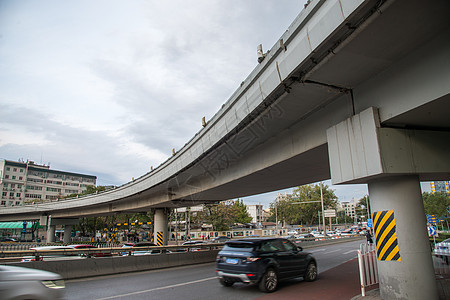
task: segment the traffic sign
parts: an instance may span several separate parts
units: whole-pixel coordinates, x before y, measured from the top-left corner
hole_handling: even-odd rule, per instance
[[[437,219],[435,215],[427,215],[427,222],[431,224],[436,223],[437,223],[438,220]]]
[[[367,226],[370,228],[374,227],[373,226],[373,220],[371,219],[367,219]]]
[[[324,210],[324,217],[336,217],[336,211],[332,209],[327,209],[329,210]]]
[[[435,227],[434,226],[430,226],[429,229],[430,235],[433,236],[437,235],[437,232]]]

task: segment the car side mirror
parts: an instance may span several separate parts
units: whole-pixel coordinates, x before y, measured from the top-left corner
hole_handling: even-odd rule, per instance
[[[304,249],[300,246],[297,246],[297,250],[300,252],[304,251],[302,250]]]

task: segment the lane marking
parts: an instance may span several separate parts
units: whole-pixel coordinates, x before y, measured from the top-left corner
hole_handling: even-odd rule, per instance
[[[154,291],[167,289],[193,284],[211,280],[217,280],[217,277],[211,277],[207,278],[193,281],[176,284],[167,286],[159,287],[141,291],[138,291],[130,293],[119,295],[112,296],[101,298],[97,298],[97,300],[115,299],[118,298],[145,293],[151,292]]]
[[[327,253],[331,253],[341,251],[341,249],[336,249],[338,250],[327,251]]]
[[[313,252],[314,253],[315,252],[324,251],[327,249],[323,249],[311,250],[307,249],[307,252]]]
[[[354,249],[356,250],[352,250],[342,253],[344,254],[348,254],[352,252],[356,252],[359,250]]]

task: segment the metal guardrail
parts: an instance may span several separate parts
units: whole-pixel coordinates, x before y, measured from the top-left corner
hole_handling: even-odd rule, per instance
[[[374,244],[369,244],[365,243],[360,245],[360,249],[358,251],[358,257],[360,277],[361,287],[361,294],[364,298],[365,294],[365,288],[372,285],[379,283],[378,275],[377,260],[376,248]]]
[[[191,251],[193,249],[209,250],[216,249],[223,246],[223,243],[204,243],[206,244],[183,245],[161,246],[128,247],[126,248],[121,247],[99,248],[77,249],[67,249],[45,250],[24,250],[0,251],[0,262],[20,261],[24,257],[34,257],[37,262],[41,257],[50,256],[84,256],[88,258],[94,257],[93,254],[106,254],[110,256],[122,256],[123,252],[129,255],[136,251],[148,251],[152,250],[163,249],[175,252]]]
[[[110,256],[118,256],[124,253],[130,254],[135,251],[145,251],[163,249],[175,252],[189,251],[192,249],[210,250],[215,249],[224,245],[224,243],[212,243],[181,245],[159,246],[131,247],[121,247],[120,244],[94,243],[85,243],[88,245],[93,245],[99,248],[77,249],[40,250],[28,250],[31,248],[47,246],[69,246],[60,243],[44,244],[31,243],[23,244],[17,244],[9,243],[0,245],[0,263],[11,261],[19,261],[22,257],[29,256],[27,257],[34,256],[38,261],[38,257],[56,255],[65,255],[69,256],[73,255],[84,256],[88,258],[93,256],[92,254],[96,253],[106,254]],[[364,237],[357,235],[352,236],[338,237],[320,237],[292,240],[297,245],[308,248],[310,246],[353,239],[360,239]]]

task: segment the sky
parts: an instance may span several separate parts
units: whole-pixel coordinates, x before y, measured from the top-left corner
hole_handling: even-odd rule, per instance
[[[30,161],[51,166],[51,169],[97,176],[97,185],[121,185],[148,172],[152,166],[156,167],[171,156],[173,147],[178,150],[200,130],[202,117],[209,121],[257,65],[256,47],[260,43],[265,52],[274,45],[304,7],[305,0],[226,0],[178,0],[174,1],[136,0],[120,1],[116,0],[28,1],[0,0],[0,159]],[[365,185],[332,186],[341,201],[361,198],[368,193],[366,184]],[[245,203],[267,205],[275,199],[277,192],[243,198]]]

